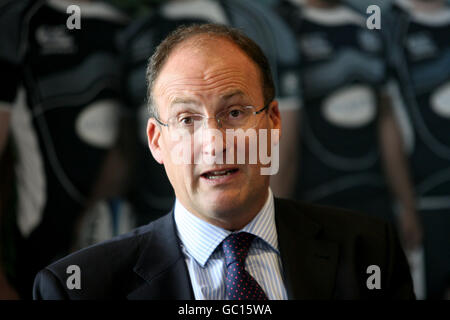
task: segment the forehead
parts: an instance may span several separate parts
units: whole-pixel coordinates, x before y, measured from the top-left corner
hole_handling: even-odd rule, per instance
[[[183,96],[189,96],[208,99],[223,96],[230,92],[241,91],[243,95],[253,99],[262,98],[262,84],[260,71],[256,64],[235,44],[224,38],[206,38],[194,37],[178,45],[170,55],[156,80],[153,93],[156,99],[166,104]]]

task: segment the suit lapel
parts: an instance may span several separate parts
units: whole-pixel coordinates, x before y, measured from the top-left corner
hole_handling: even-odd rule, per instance
[[[275,199],[275,211],[278,237],[287,291],[289,299],[332,299],[334,290],[338,257],[338,245],[320,238],[321,226],[309,218],[300,210],[291,203],[280,199]],[[304,209],[308,209],[305,205]]]
[[[182,300],[190,300],[194,299],[193,292],[188,272],[176,233],[173,212],[172,212],[153,223],[153,229],[150,236],[143,245],[143,249],[133,271],[144,280],[139,284],[135,290],[128,294],[127,298],[132,300],[139,299],[159,299]]]

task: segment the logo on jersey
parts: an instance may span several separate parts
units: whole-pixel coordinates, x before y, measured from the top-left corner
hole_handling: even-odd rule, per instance
[[[332,55],[333,51],[332,44],[328,40],[325,34],[317,33],[313,33],[305,36],[300,40],[300,46],[303,53],[309,60],[318,60],[327,58]]]
[[[434,112],[440,116],[445,118],[450,119],[450,81],[449,81],[437,89],[431,94],[430,99],[430,105]]]
[[[414,61],[426,59],[434,56],[437,54],[438,50],[433,40],[430,35],[426,32],[422,32],[409,35],[406,42],[406,46],[410,57]]]
[[[44,55],[57,54],[71,54],[76,52],[77,48],[74,40],[72,36],[66,33],[66,25],[43,25],[37,29],[35,34],[36,40],[40,47],[40,53]]]
[[[119,108],[116,102],[112,100],[101,100],[93,103],[81,112],[76,121],[76,131],[81,140],[90,145],[100,148],[108,148],[112,146],[116,140],[118,129]]]
[[[372,91],[367,86],[359,85],[352,85],[338,90],[329,96],[322,104],[322,114],[329,122],[339,127],[350,128],[358,128],[363,126],[375,119],[376,111],[375,97]]]
[[[382,44],[380,39],[378,33],[371,31],[366,30],[362,30],[358,32],[357,36],[359,44],[363,50],[367,51],[371,53],[375,53],[380,52],[382,48]]]

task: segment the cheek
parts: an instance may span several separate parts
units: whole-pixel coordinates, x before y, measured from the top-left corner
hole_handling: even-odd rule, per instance
[[[194,156],[193,158],[194,150],[194,146],[193,142],[195,140],[190,136],[183,136],[175,134],[171,134],[164,139],[164,153],[165,161],[169,161],[172,165],[188,165],[194,163]]]
[[[226,132],[226,141],[223,143],[226,143],[226,160],[228,164],[236,164],[250,166],[257,164],[257,147],[258,143],[257,134],[249,134],[248,131],[237,131],[235,132]]]
[[[268,117],[263,124],[258,130],[258,158],[262,165],[268,165],[270,160],[276,155],[272,153],[278,152],[278,147],[280,136],[280,129],[272,128],[270,124]]]

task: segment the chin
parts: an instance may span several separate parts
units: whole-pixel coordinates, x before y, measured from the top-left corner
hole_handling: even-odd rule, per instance
[[[207,196],[203,196],[206,197],[201,200],[206,201],[206,206],[209,210],[213,211],[218,214],[233,211],[243,206],[242,199],[243,195],[242,191],[237,189],[238,190],[213,190],[207,193]]]

